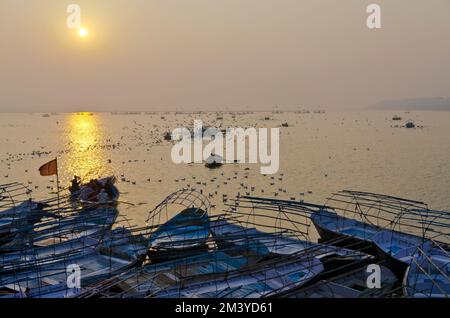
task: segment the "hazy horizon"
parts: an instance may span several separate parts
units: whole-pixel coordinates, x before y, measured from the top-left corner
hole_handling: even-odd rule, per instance
[[[450,0],[400,0],[396,1],[378,0],[225,0],[220,1],[200,0],[69,0],[0,0],[0,111],[49,111],[63,112],[80,111],[243,110],[262,110],[314,108],[334,109],[365,108],[385,100],[448,97],[450,85]],[[66,27],[67,6],[72,3],[80,4],[82,23],[89,31],[87,39],[80,39]],[[368,30],[366,8],[369,3],[378,3],[382,9],[382,30]]]

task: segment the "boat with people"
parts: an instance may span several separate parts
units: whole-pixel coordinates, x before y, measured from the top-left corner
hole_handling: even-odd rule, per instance
[[[69,188],[72,198],[77,201],[81,204],[86,206],[107,205],[117,205],[120,195],[118,188],[114,185],[116,182],[116,178],[112,176],[99,179],[92,179],[87,183],[82,184],[81,180],[78,176],[74,176],[71,186]]]

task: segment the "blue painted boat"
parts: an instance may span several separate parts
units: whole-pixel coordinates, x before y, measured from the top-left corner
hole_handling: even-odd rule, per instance
[[[428,250],[432,243],[424,238],[406,233],[402,233],[395,231],[381,230],[373,236],[371,240],[375,246],[377,252],[377,256],[386,261],[386,265],[390,267],[400,280],[402,280],[405,274],[406,269],[411,262],[413,257],[416,253],[418,248]]]
[[[450,258],[448,253],[442,249],[434,247],[427,250],[418,250],[413,257],[408,268],[403,282],[404,288],[404,293],[407,297],[414,298],[448,298],[450,295]]]
[[[333,245],[340,246],[363,251],[372,255],[376,255],[376,248],[372,241],[373,236],[382,230],[380,227],[352,219],[341,216],[332,211],[322,209],[311,215],[311,220],[320,236],[323,241],[332,242]]]
[[[206,243],[210,233],[209,219],[207,214],[204,210],[197,208],[187,208],[165,223],[161,225],[150,235],[149,244],[149,254],[153,261],[160,261],[175,257],[187,256],[187,253],[195,252],[196,250],[206,248]],[[181,251],[186,254],[180,254]]]
[[[183,258],[167,260],[163,262],[153,263],[147,264],[143,267],[134,269],[124,275],[119,276],[106,287],[109,289],[123,290],[115,297],[121,297],[130,298],[153,296],[165,289],[185,284],[189,280],[200,280],[224,273],[231,272],[255,263],[258,259],[256,257],[239,253],[234,253],[230,250],[225,251],[217,250],[212,251],[205,251],[192,255]]]
[[[308,241],[304,241],[288,237],[278,234],[271,234],[230,222],[225,219],[219,219],[211,222],[210,229],[216,243],[223,249],[232,247],[241,249],[242,250],[251,250],[257,254],[263,256],[268,256],[272,254],[281,255],[289,255],[308,248],[314,246],[314,243]]]
[[[396,277],[387,267],[380,265],[380,288],[369,288],[367,285],[368,272],[367,271],[367,266],[363,266],[355,270],[351,270],[343,274],[326,279],[322,279],[317,282],[293,291],[278,296],[286,298],[376,298],[385,297],[391,294],[396,287],[397,279]]]
[[[275,261],[268,260],[246,270],[244,269],[226,273],[198,281],[185,282],[180,286],[164,289],[152,295],[153,297],[162,298],[259,298],[272,296],[287,290],[294,289],[306,283],[315,277],[324,270],[322,263],[316,258],[304,260],[287,256],[283,259],[279,259]]]
[[[405,272],[418,248],[428,250],[431,245],[431,241],[425,237],[387,229],[373,225],[340,216],[333,212],[325,211],[319,211],[311,216],[312,221],[316,228],[322,239],[336,245],[343,246],[354,249],[362,250],[368,253],[379,257],[385,261],[387,266],[393,271],[400,280],[404,279]],[[444,242],[438,242],[442,246],[447,246]]]

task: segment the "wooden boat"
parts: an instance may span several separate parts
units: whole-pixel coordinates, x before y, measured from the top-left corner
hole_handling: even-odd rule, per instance
[[[14,207],[0,212],[0,251],[2,245],[9,243],[14,240],[19,232],[24,232],[35,224],[39,222],[45,217],[51,216],[53,214],[43,210],[47,205],[43,203],[27,200]]]
[[[291,289],[298,287],[307,282],[323,271],[323,266],[319,259],[313,258],[305,260],[285,255],[283,259],[269,260],[261,262],[254,266],[243,269],[216,275],[208,279],[195,282],[184,281],[180,286],[165,289],[150,296],[159,298],[256,298],[267,297]]]
[[[206,240],[200,239],[205,245],[210,246],[208,249],[190,248],[187,250],[183,247],[174,251],[166,250],[160,253],[169,253],[169,257],[165,256],[160,256],[156,263],[150,256],[150,262],[146,262],[143,267],[131,269],[131,270],[118,276],[94,286],[94,291],[86,290],[82,297],[91,297],[99,294],[106,295],[113,297],[146,297],[154,294],[171,286],[179,286],[184,283],[187,279],[200,281],[221,273],[225,273],[256,264],[263,259],[266,255],[258,255],[249,248],[246,252],[239,248],[227,247],[229,248],[216,248],[213,239],[210,235]]]
[[[372,240],[373,236],[383,229],[374,225],[351,219],[341,216],[334,212],[322,209],[311,215],[311,220],[320,236],[321,240],[325,242],[330,242],[334,245],[346,247],[357,250],[361,250],[372,255],[376,255],[377,253],[375,245]]]
[[[11,272],[17,272],[24,269],[56,260],[59,256],[83,253],[84,248],[92,247],[98,245],[100,241],[111,228],[115,221],[118,213],[117,209],[110,207],[88,211],[89,213],[77,211],[75,215],[62,219],[46,222],[41,225],[17,233],[15,240],[2,246],[2,253],[0,255],[0,274],[5,274]]]
[[[345,190],[332,195],[327,204],[328,208],[323,208],[311,214],[311,219],[321,238],[326,241],[334,241],[333,244],[347,245],[352,248],[362,248],[366,247],[371,254],[378,255],[378,250],[374,241],[374,237],[378,232],[387,231],[395,232],[395,237],[404,237],[403,242],[411,241],[413,235],[423,241],[424,234],[435,235],[442,235],[442,230],[434,230],[435,220],[440,218],[443,212],[429,210],[425,203],[413,200],[367,192]]]
[[[213,251],[203,251],[195,255],[191,255],[177,259],[173,259],[162,262],[146,264],[144,267],[132,269],[124,275],[120,275],[106,284],[102,283],[95,287],[96,290],[106,294],[106,290],[120,290],[121,292],[112,293],[112,297],[123,297],[127,298],[146,297],[157,293],[170,287],[174,287],[179,286],[189,279],[201,281],[202,280],[221,273],[225,273],[245,267],[250,263],[255,263],[259,259],[251,256],[238,253],[234,253],[230,250],[227,251],[215,250]],[[95,293],[86,292],[92,297]]]
[[[68,280],[70,275],[67,271],[68,266],[72,264],[76,264],[80,270],[81,286],[86,286],[102,280],[109,277],[134,265],[133,261],[101,254],[92,249],[91,252],[80,256],[70,257],[65,257],[57,261],[32,267],[28,270],[23,270],[8,276],[0,275],[0,284],[1,288],[0,297],[15,298],[21,298],[25,297],[36,298],[61,298],[76,297],[82,289],[68,286]]]
[[[340,269],[347,270],[353,265],[368,261],[370,257],[353,251],[341,249],[333,246],[321,245],[284,237],[277,234],[264,233],[250,228],[245,228],[231,223],[219,217],[210,219],[209,224],[213,236],[208,238],[208,243],[216,242],[217,249],[203,250],[196,249],[196,254],[187,255],[184,251],[180,250],[177,254],[178,258],[166,259],[156,263],[152,262],[146,265],[141,269],[133,269],[129,274],[119,276],[108,284],[100,284],[100,288],[95,289],[107,294],[106,290],[123,290],[116,297],[193,297],[194,293],[188,290],[195,289],[199,297],[222,297],[222,294],[212,295],[208,293],[202,295],[203,288],[207,289],[216,283],[221,286],[225,286],[229,283],[238,285],[241,278],[248,286],[243,287],[248,293],[247,297],[255,297],[268,296],[272,293],[277,294],[283,290],[293,288],[313,279],[318,273],[319,268],[339,274]],[[273,276],[269,284],[271,288],[266,289],[261,293],[261,284],[253,284],[255,280],[248,281],[247,277],[252,277],[256,272],[257,281],[261,277]],[[280,275],[286,275],[286,279],[269,272],[264,272],[264,268],[277,268]],[[286,283],[282,289],[281,283]],[[288,273],[290,268],[293,273]],[[286,266],[281,264],[287,262]]]
[[[414,122],[410,120],[411,121],[407,121],[405,125],[405,127],[411,129],[411,128],[415,128],[416,126]]]
[[[335,270],[334,265],[337,267],[347,263],[362,262],[373,258],[364,253],[356,252],[350,249],[342,248],[331,245],[316,243],[286,236],[281,233],[268,233],[257,230],[254,228],[248,228],[241,225],[231,223],[224,219],[220,219],[216,221],[211,221],[211,232],[217,245],[223,249],[228,248],[233,248],[240,251],[251,251],[256,254],[266,258],[273,258],[290,255],[300,255],[300,253],[313,254],[319,259],[327,259],[327,269]]]
[[[216,220],[210,220],[210,229],[213,238],[220,251],[228,251],[240,255],[254,254],[259,256],[259,261],[248,264],[241,268],[222,273],[218,272],[213,275],[194,276],[149,295],[156,297],[229,297],[233,298],[252,297],[266,297],[275,296],[300,287],[321,277],[322,273],[326,275],[342,273],[373,260],[373,257],[366,254],[342,248],[305,241],[288,235],[284,235],[283,231],[272,233],[263,232],[255,228],[230,219],[226,217],[220,217]],[[259,198],[244,197],[239,200],[248,200],[246,206],[256,207],[257,201],[261,201],[265,208],[270,211],[274,211],[279,215],[280,208],[279,204],[285,204],[294,207],[292,202],[276,201],[276,209],[272,210],[269,206],[274,202],[270,200]],[[245,215],[244,219],[250,219],[252,215]],[[234,208],[233,213],[240,213]],[[261,214],[255,212],[260,218]]]
[[[280,235],[276,235],[262,232],[255,229],[232,223],[223,218],[211,222],[210,226],[210,230],[218,246],[224,249],[232,247],[238,247],[245,250],[249,249],[260,255],[267,256],[272,254],[281,255],[288,255],[308,248],[314,245],[312,242],[302,241]]]
[[[279,296],[285,298],[378,298],[391,295],[396,287],[397,281],[396,277],[387,267],[380,265],[380,288],[368,288],[367,283],[368,274],[367,271],[367,265],[342,274],[334,276],[328,279],[322,279],[317,282],[307,285],[299,289],[291,291]]]
[[[221,156],[213,154],[210,155],[212,156],[210,156],[206,159],[205,166],[210,169],[213,169],[221,167],[223,164],[223,159]]]
[[[146,254],[147,246],[145,239],[131,235],[132,233],[122,228],[118,228],[111,231],[105,229],[103,233],[99,233],[43,247],[35,247],[20,252],[5,254],[1,257],[3,266],[0,266],[0,297],[25,297],[48,298],[73,297],[78,296],[82,289],[68,286],[71,273],[68,268],[75,263],[80,271],[81,287],[86,288],[141,264],[143,258]]]
[[[450,295],[450,258],[448,252],[435,246],[434,248],[429,248],[426,252],[422,249],[418,249],[411,261],[406,273],[404,280],[404,293],[407,297],[414,298],[448,298]]]
[[[234,218],[226,214],[208,217],[204,209],[197,208],[185,208],[182,213],[157,226],[155,230],[150,233],[149,246],[160,254],[168,253],[169,257],[165,256],[154,262],[151,256],[142,268],[136,268],[100,283],[84,293],[82,297],[94,297],[99,294],[109,297],[264,297],[275,296],[332,274],[336,275],[373,261],[373,257],[347,249],[304,241],[282,233],[268,233],[260,231],[253,227],[244,226]],[[192,207],[194,202],[204,202],[204,198],[190,191],[182,191],[172,194],[151,212],[150,220],[159,220],[167,210],[169,203],[179,203]]]
[[[170,141],[172,140],[172,136],[171,132],[166,132],[163,137],[164,137],[164,140],[169,141]]]
[[[324,210],[312,215],[311,219],[322,239],[336,245],[364,251],[372,255],[377,256],[386,261],[386,265],[394,272],[399,279],[402,279],[404,275],[412,256],[418,247],[428,244],[426,239],[422,237],[392,230],[387,230],[383,228],[340,216],[336,214]]]
[[[383,230],[377,233],[372,237],[372,241],[375,245],[378,255],[381,259],[386,260],[386,266],[387,264],[401,281],[404,276],[406,270],[418,248],[420,248],[428,250],[432,243],[424,238],[399,232]]]
[[[81,184],[79,190],[75,190],[71,187],[70,189],[72,198],[77,201],[84,206],[112,205],[117,205],[120,195],[118,188],[113,184],[117,181],[115,177],[105,177],[107,178],[98,179],[97,182],[103,188],[108,182],[113,186],[111,186],[112,196],[110,196],[103,190],[95,194],[93,189],[91,188],[89,184]]]
[[[150,212],[147,220],[147,224],[151,229],[148,235],[148,240],[149,250],[148,254],[152,262],[159,262],[198,254],[199,251],[203,251],[207,249],[207,242],[209,235],[209,221],[208,212],[211,206],[207,198],[200,192],[190,189],[183,189],[173,193],[168,196]]]
[[[207,240],[209,236],[209,219],[207,214],[203,209],[192,207],[194,208],[186,208],[174,217],[158,227],[150,236],[149,243],[149,256],[153,261],[157,261],[165,260],[172,257],[180,257],[180,253],[194,253],[199,249],[205,249]]]

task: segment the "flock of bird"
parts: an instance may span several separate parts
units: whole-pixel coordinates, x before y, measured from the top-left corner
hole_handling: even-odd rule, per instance
[[[328,120],[323,111],[313,112],[300,111],[288,116],[290,123],[285,122],[286,116],[278,116],[280,112],[273,112],[269,115],[249,112],[219,113],[149,113],[109,114],[122,116],[131,115],[140,117],[130,120],[123,120],[119,129],[110,130],[105,124],[93,129],[103,130],[81,149],[77,139],[70,136],[78,132],[63,127],[63,138],[67,139],[62,149],[54,149],[51,143],[39,146],[38,150],[31,150],[27,152],[6,152],[0,159],[3,174],[2,178],[18,180],[27,183],[29,187],[37,191],[54,193],[56,189],[54,180],[41,180],[37,172],[39,165],[56,156],[63,159],[62,163],[79,158],[88,158],[102,152],[101,170],[93,171],[85,179],[104,176],[109,173],[116,175],[125,193],[134,191],[132,187],[142,187],[150,184],[157,188],[166,187],[168,193],[177,188],[195,188],[211,198],[226,201],[229,195],[266,195],[274,197],[282,196],[286,198],[302,200],[313,191],[306,189],[290,192],[285,185],[287,177],[282,171],[276,175],[259,175],[258,167],[249,165],[236,165],[231,169],[224,167],[216,171],[197,173],[198,169],[182,176],[172,172],[167,174],[162,171],[155,175],[148,175],[146,171],[138,172],[145,165],[164,165],[164,161],[170,160],[170,146],[174,143],[164,139],[164,134],[177,127],[192,127],[194,119],[201,118],[206,125],[219,128],[244,126],[257,128],[269,126],[280,127],[281,133],[289,134],[291,128],[301,125],[308,118],[304,116],[322,116],[323,120]],[[66,172],[61,166],[62,179],[61,184],[65,188],[73,176]],[[42,120],[51,121],[60,128],[65,125],[64,120],[58,114],[57,121],[51,116]],[[20,140],[21,145],[39,144],[45,136],[39,136],[32,140]],[[345,118],[337,122],[344,126]],[[325,172],[323,177],[328,177],[329,172]],[[371,125],[370,121],[361,124]],[[331,155],[328,160],[334,160]],[[207,170],[202,164],[202,169]],[[18,144],[17,149],[22,148]]]

